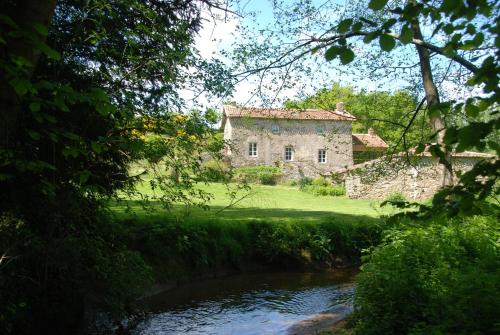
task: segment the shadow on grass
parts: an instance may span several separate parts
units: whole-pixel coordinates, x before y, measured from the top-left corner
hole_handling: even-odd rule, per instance
[[[199,207],[187,207],[180,205],[175,205],[168,209],[164,208],[160,202],[150,202],[145,208],[140,201],[130,200],[125,200],[119,203],[115,203],[111,205],[111,209],[119,219],[135,218],[140,220],[159,219],[189,221],[208,221],[233,222],[237,221],[246,222],[257,220],[269,221],[294,222],[323,222],[333,220],[347,223],[366,222],[373,222],[380,221],[379,217],[363,214],[335,212],[335,210],[325,211],[282,208],[237,207],[212,206],[208,209],[203,209]]]

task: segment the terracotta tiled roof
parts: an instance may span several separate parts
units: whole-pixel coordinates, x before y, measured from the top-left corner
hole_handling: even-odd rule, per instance
[[[353,145],[363,145],[368,148],[388,148],[388,146],[386,142],[376,134],[352,134],[353,141]]]
[[[336,110],[304,109],[264,108],[242,107],[238,107],[227,105],[223,107],[224,116],[229,117],[239,117],[280,119],[313,120],[331,120],[354,121],[357,119],[348,112]]]

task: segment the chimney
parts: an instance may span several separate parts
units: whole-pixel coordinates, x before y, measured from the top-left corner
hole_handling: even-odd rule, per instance
[[[368,130],[368,134],[371,136],[375,136],[376,134],[374,129],[370,127]]]
[[[336,104],[336,111],[343,112],[344,112],[344,104],[343,102],[339,102],[337,103]]]

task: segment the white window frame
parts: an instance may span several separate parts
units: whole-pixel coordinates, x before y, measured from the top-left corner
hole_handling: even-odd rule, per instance
[[[257,157],[258,155],[257,142],[249,142],[248,151],[248,155],[251,157]]]
[[[284,160],[287,161],[293,161],[294,159],[294,151],[292,146],[285,146],[284,155]],[[287,155],[289,152],[289,160],[287,156]]]
[[[327,163],[327,150],[325,149],[319,149],[318,152],[318,163],[323,164]]]
[[[272,124],[271,130],[273,134],[279,134],[280,132],[280,128],[278,124]]]

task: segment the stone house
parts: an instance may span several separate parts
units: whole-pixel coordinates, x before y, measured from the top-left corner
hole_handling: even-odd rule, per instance
[[[442,186],[442,180],[443,168],[436,157],[431,156],[428,151],[417,155],[398,154],[393,156],[387,156],[350,167],[342,171],[336,171],[344,177],[346,192],[350,198],[361,199],[385,199],[395,193],[399,193],[408,199],[414,200],[431,198]],[[466,151],[451,154],[451,162],[454,173],[457,177],[461,174],[470,170],[477,162],[487,159],[495,159],[495,156],[483,153]]]
[[[224,139],[228,144],[226,148],[226,154],[234,167],[265,165],[273,165],[282,166],[286,179],[297,179],[303,177],[312,177],[322,174],[327,174],[336,169],[349,167],[353,165],[353,146],[352,123],[356,118],[344,110],[344,104],[338,103],[335,110],[304,109],[306,110],[290,109],[248,108],[225,105],[223,111],[222,126],[224,130]]]

